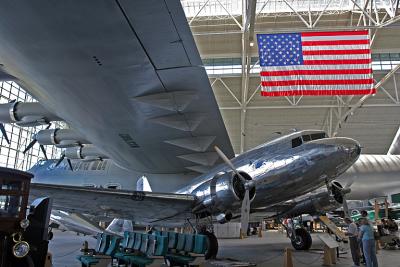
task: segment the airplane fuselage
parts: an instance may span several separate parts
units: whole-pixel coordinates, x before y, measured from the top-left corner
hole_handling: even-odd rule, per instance
[[[349,138],[325,138],[307,141],[302,141],[301,145],[294,142],[303,135],[309,135],[309,131],[302,131],[275,140],[262,145],[233,159],[232,163],[238,171],[248,175],[254,181],[255,189],[251,206],[253,208],[267,207],[276,203],[299,196],[316,189],[333,180],[346,171],[357,159],[360,153],[360,147],[357,142]],[[215,175],[219,173],[230,173],[234,175],[227,165],[223,164],[198,178],[188,186],[178,191],[178,193],[194,194],[202,201],[208,201],[209,196],[213,194],[212,186]],[[235,192],[235,179],[226,179],[221,182],[215,181],[215,195],[220,194],[219,198],[224,198],[233,191],[238,200],[240,200],[240,192]],[[240,201],[231,204],[231,212],[237,212],[240,207]]]

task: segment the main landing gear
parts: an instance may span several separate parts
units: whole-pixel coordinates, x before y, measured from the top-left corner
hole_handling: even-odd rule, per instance
[[[287,234],[291,241],[293,247],[297,250],[309,250],[312,244],[312,238],[310,234],[305,228],[297,226],[298,227],[295,226],[294,221],[295,220],[291,219],[288,225],[284,227],[286,228]]]
[[[207,249],[205,254],[205,258],[206,260],[211,259],[216,259],[216,257],[218,253],[218,241],[214,233],[207,231],[199,233],[207,236]]]
[[[310,234],[306,229],[302,228],[297,228],[292,236],[290,236],[291,242],[293,247],[297,250],[307,250],[311,247],[312,243],[312,238]]]
[[[210,221],[206,223],[201,224],[197,219],[196,221],[196,225],[194,228],[191,224],[189,220],[188,221],[189,223],[192,227],[193,229],[197,229],[197,233],[207,236],[207,249],[205,254],[205,258],[206,260],[211,259],[216,259],[216,257],[218,253],[218,240],[214,233],[213,225],[212,222],[212,218],[210,217],[209,219]]]

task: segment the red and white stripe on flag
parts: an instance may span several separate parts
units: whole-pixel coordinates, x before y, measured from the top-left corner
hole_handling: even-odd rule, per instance
[[[272,34],[257,34],[261,71],[261,84],[262,88],[261,95],[266,96],[318,95],[343,95],[372,94],[376,92],[372,75],[372,62],[368,29],[358,31],[316,32]]]

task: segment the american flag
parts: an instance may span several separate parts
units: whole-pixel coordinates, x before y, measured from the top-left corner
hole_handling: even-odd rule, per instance
[[[261,71],[261,82],[262,88],[261,95],[266,96],[318,95],[341,95],[372,94],[376,92],[372,77],[371,54],[368,30],[358,31],[316,32],[267,34],[257,34]]]

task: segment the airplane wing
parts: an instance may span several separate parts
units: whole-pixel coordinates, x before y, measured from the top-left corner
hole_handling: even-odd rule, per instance
[[[166,193],[160,193],[136,191],[129,191],[79,187],[73,186],[49,185],[45,184],[31,183],[30,198],[33,199],[44,195],[52,198],[53,204],[53,210],[59,210],[76,213],[93,215],[97,220],[113,218],[120,218],[134,221],[136,223],[148,225],[183,225],[187,219],[192,217],[191,211],[196,199],[194,196],[190,195]]]
[[[96,150],[77,147],[68,149],[76,149],[67,155],[84,159],[111,158],[122,167],[147,173],[183,173],[191,170],[202,171],[217,163],[218,157],[212,148],[216,144],[230,158],[235,156],[206,73],[179,0],[91,1],[64,1],[55,3],[47,1],[28,1],[11,1],[3,5],[0,11],[0,53],[1,70],[12,76],[49,111],[69,124],[76,134],[62,137],[61,131],[47,134],[51,142],[63,146],[74,144],[93,144]],[[23,105],[19,105],[12,111],[18,121],[23,115]],[[15,20],[15,12],[21,15],[25,20]],[[6,107],[4,116],[9,116],[11,107]]]

